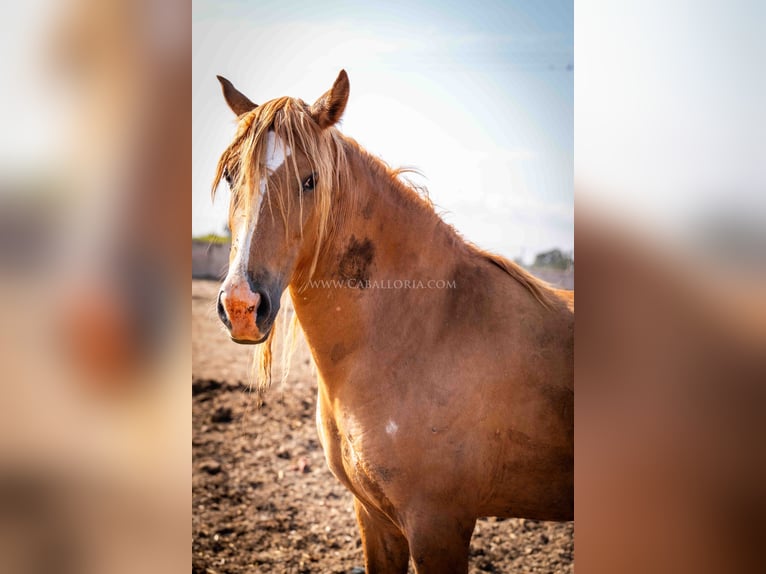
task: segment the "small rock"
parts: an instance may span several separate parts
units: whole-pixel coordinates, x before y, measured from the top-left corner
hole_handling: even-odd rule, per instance
[[[228,407],[219,407],[211,416],[211,421],[215,423],[228,423],[232,421],[232,409]]]
[[[209,379],[197,379],[192,381],[192,395],[194,396],[205,393],[213,391],[221,388],[222,384],[217,381]]]
[[[365,574],[365,569],[362,567],[353,567],[349,572],[349,574]]]
[[[202,471],[212,475],[218,474],[221,470],[221,464],[217,461],[211,459],[200,462],[199,469]]]

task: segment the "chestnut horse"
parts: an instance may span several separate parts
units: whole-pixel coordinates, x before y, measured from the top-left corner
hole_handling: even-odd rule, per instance
[[[570,293],[553,290],[511,262],[468,244],[436,214],[430,202],[399,178],[399,174],[336,129],[350,94],[348,76],[342,70],[331,89],[312,105],[287,96],[257,106],[220,76],[226,101],[239,118],[237,135],[220,159],[213,190],[224,177],[231,187],[230,226],[234,237],[229,270],[218,296],[218,311],[234,342],[270,344],[283,290],[289,287],[295,310],[316,363],[319,376],[317,426],[329,469],[354,495],[367,572],[407,572],[410,556],[418,573],[467,572],[470,539],[478,516],[563,520],[573,519],[573,301]]]

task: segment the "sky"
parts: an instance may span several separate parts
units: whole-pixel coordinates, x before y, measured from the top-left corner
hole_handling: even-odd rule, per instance
[[[415,167],[425,176],[414,180],[426,186],[441,215],[472,242],[507,256],[531,261],[538,252],[556,247],[573,251],[573,89],[573,9],[571,1],[482,1],[473,3],[444,1],[328,2],[194,0],[193,11],[193,235],[224,232],[229,191],[222,188],[214,203],[209,192],[217,160],[234,135],[235,121],[223,99],[215,75],[222,74],[257,104],[286,94],[312,102],[329,88],[342,67],[348,71],[352,91],[339,129],[391,165]]]
[[[586,209],[596,205],[603,213],[624,214],[629,221],[652,229],[652,235],[684,234],[707,218],[734,217],[744,223],[757,216],[761,230],[766,214],[766,61],[763,57],[766,3],[761,0],[723,0],[688,3],[662,0],[625,0],[614,2],[591,0],[577,3],[577,47],[576,120],[578,202]]]

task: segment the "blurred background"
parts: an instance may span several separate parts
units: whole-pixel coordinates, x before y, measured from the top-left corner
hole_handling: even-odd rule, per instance
[[[766,497],[766,258],[766,70],[763,59],[766,4],[754,1],[584,1],[575,3],[575,177],[577,193],[578,306],[576,357],[576,482],[577,566],[584,572],[612,573],[681,572],[761,572],[766,568],[764,556]]]
[[[188,241],[190,165],[191,10],[187,2],[171,0],[36,0],[3,5],[0,25],[0,249],[0,572],[168,572],[188,567],[190,444],[190,345],[188,313]]]

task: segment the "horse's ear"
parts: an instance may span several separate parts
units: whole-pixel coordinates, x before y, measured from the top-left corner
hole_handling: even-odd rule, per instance
[[[319,125],[323,129],[333,125],[339,121],[344,111],[348,98],[350,90],[349,80],[345,70],[341,70],[331,89],[319,98],[311,107],[310,112],[312,117]]]
[[[227,79],[219,75],[218,74],[217,78],[221,84],[224,97],[231,110],[238,116],[239,116],[252,110],[258,106],[236,89],[232,83]]]

